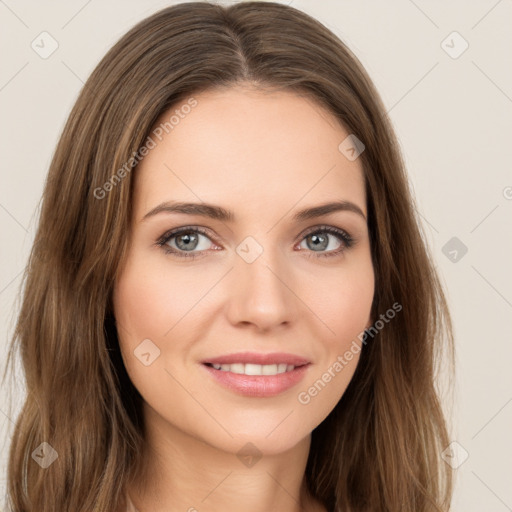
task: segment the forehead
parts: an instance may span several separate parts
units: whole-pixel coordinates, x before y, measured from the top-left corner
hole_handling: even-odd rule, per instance
[[[363,171],[360,159],[351,162],[337,148],[349,134],[331,113],[309,98],[290,91],[268,92],[237,87],[228,89],[208,91],[186,98],[161,115],[150,134],[155,144],[135,169],[135,211],[139,212],[166,200],[205,201],[230,206],[241,215],[272,210],[274,215],[279,211],[287,210],[299,202],[303,205],[329,200],[349,200],[355,202],[366,213]]]

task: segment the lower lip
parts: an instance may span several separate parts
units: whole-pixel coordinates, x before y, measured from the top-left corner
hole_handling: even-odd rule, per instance
[[[219,370],[205,364],[201,364],[210,374],[211,376],[228,389],[245,396],[258,397],[270,397],[275,396],[291,388],[300,382],[304,377],[311,363],[298,367],[288,372],[270,376],[257,375],[253,376],[243,374],[239,374],[227,371]]]

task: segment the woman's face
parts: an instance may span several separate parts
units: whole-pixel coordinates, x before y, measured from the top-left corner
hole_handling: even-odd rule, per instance
[[[360,158],[346,158],[346,142],[338,148],[349,135],[330,114],[309,100],[290,92],[265,93],[234,88],[195,95],[163,115],[151,135],[148,152],[136,169],[130,247],[114,291],[114,306],[121,351],[128,374],[145,401],[146,421],[154,422],[169,435],[178,430],[217,448],[236,453],[249,441],[263,454],[286,451],[310,434],[334,408],[350,382],[359,359],[360,334],[371,324],[370,312],[374,291],[374,278],[369,241],[364,181]],[[327,202],[346,205],[328,212],[311,211]],[[181,203],[195,205],[172,209]]]

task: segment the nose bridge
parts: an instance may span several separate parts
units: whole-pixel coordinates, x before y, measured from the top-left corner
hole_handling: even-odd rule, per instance
[[[232,277],[233,281],[233,292],[229,309],[232,323],[252,323],[264,330],[292,320],[296,313],[296,300],[289,286],[293,291],[293,284],[289,282],[292,273],[288,271],[287,263],[277,247],[270,247],[268,240],[265,247],[253,238],[249,237],[240,243],[236,250],[235,267]]]

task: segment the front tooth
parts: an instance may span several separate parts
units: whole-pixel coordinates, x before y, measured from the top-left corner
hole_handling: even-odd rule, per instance
[[[243,372],[247,375],[261,375],[262,373],[262,366],[257,364],[245,364],[245,372]]]
[[[271,365],[263,365],[261,374],[264,375],[273,375],[277,374],[277,365],[275,364]]]
[[[217,370],[228,371],[239,374],[254,375],[262,375],[271,376],[291,371],[295,368],[294,365],[288,365],[284,363],[267,365],[235,363],[233,364],[215,364],[211,365]]]
[[[230,364],[230,370],[228,370],[234,373],[241,374],[245,373],[244,372],[244,367],[245,365],[241,363]]]

